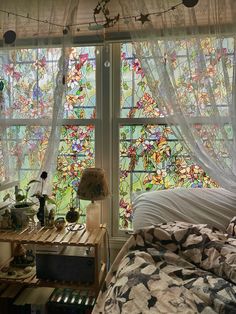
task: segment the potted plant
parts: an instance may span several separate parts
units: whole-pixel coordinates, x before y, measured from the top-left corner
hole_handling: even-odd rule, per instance
[[[30,218],[34,223],[34,217],[37,212],[37,217],[42,225],[44,225],[44,221],[45,209],[46,202],[50,204],[54,204],[55,206],[55,201],[46,194],[44,194],[44,183],[47,177],[47,172],[43,171],[40,176],[41,181],[35,179],[28,182],[25,189],[19,189],[16,185],[15,190],[15,199],[14,203],[10,206],[13,225],[13,227],[18,228],[26,227]],[[41,183],[41,191],[37,191],[37,192],[30,196],[29,197],[29,192],[32,184],[37,183]],[[5,201],[12,198],[9,193],[2,199]],[[33,207],[33,205],[39,204],[39,208],[38,213]],[[38,202],[33,202],[30,197],[34,197],[38,199]]]
[[[25,189],[21,189],[16,186],[15,189],[15,198],[14,202],[10,207],[13,225],[13,227],[17,228],[21,228],[27,226],[29,218],[30,215],[34,215],[35,213],[32,207],[35,203],[29,198],[29,192],[32,184],[39,182],[41,182],[38,180],[32,180],[27,183]],[[8,192],[3,199],[5,201],[9,199],[11,199],[11,195]]]

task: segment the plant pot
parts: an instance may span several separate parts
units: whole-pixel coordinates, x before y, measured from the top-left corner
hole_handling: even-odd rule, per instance
[[[74,207],[70,207],[69,211],[67,212],[66,217],[67,222],[72,223],[73,223],[77,222],[79,218],[79,214],[78,211],[76,211]]]
[[[33,212],[32,205],[29,203],[16,203],[10,207],[11,213],[12,223],[14,228],[18,229],[22,228],[27,227],[29,222],[29,218],[30,214],[34,214]]]

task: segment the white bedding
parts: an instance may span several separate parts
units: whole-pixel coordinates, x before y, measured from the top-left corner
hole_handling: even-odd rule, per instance
[[[176,189],[156,191],[141,193],[133,198],[134,217],[133,222],[134,231],[153,225],[164,222],[175,221],[183,221],[193,223],[205,223],[210,226],[214,226],[221,229],[225,229],[233,216],[236,216],[236,194],[233,193],[221,188],[210,189],[206,188],[176,188]]]

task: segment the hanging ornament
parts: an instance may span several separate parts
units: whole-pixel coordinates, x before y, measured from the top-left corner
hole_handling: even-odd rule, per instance
[[[141,21],[142,24],[146,23],[144,22],[149,22],[150,21],[149,16],[151,14],[142,14],[141,12],[140,17],[135,17],[136,22],[137,21]]]
[[[5,43],[6,44],[13,44],[15,41],[16,37],[16,33],[14,31],[10,30],[9,30],[5,32],[3,36]]]
[[[2,92],[4,88],[4,82],[1,78],[0,80],[0,92]]]
[[[99,25],[100,27],[100,23],[98,23],[97,19],[97,15],[102,14],[105,19],[104,24],[103,22],[102,27],[107,28],[112,27],[118,22],[120,18],[120,14],[119,13],[115,16],[114,17],[110,17],[110,12],[108,7],[107,6],[108,2],[110,2],[110,0],[101,0],[103,1],[99,1],[94,10],[93,9],[94,13],[93,15],[95,24]]]
[[[189,7],[189,8],[193,7],[197,4],[199,0],[183,0],[182,2],[184,6]]]

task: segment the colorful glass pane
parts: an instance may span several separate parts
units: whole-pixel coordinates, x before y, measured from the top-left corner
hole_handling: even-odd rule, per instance
[[[86,168],[95,166],[95,125],[90,125],[88,126],[66,126],[62,127],[60,144],[59,149],[59,154],[57,164],[57,170],[55,176],[54,176],[53,193],[57,203],[57,209],[58,213],[65,213],[69,205],[72,191],[74,190],[76,197],[76,193],[82,171]],[[80,208],[83,212],[85,202],[81,200]]]
[[[67,93],[66,97],[64,117],[71,119],[78,119],[95,118],[96,114],[95,108],[96,106],[96,68],[95,47],[77,47],[77,48],[71,48],[69,67],[67,78]]]
[[[46,126],[12,126],[7,129],[7,142],[4,144],[8,146],[8,151],[11,155],[11,162],[10,169],[13,175],[15,180],[19,180],[22,186],[24,186],[33,178],[37,178],[40,167],[44,157],[47,145],[50,132],[50,128]]]
[[[228,103],[232,101],[232,81],[234,70],[234,38],[215,38],[217,37],[204,38],[192,37],[184,40],[173,39],[168,41],[159,40],[154,48],[152,43],[146,41],[142,43],[141,54],[145,56],[140,63],[136,56],[134,47],[131,43],[122,45],[122,51],[121,56],[122,64],[121,68],[122,78],[121,117],[147,117],[161,115],[155,105],[163,101],[163,97],[167,103],[171,96],[162,81],[163,71],[157,71],[156,61],[152,56],[153,49],[157,50],[160,57],[159,61],[164,64],[170,80],[170,86],[173,86],[178,103],[181,105],[181,110],[187,115],[194,117],[200,114],[205,117],[214,116],[214,109],[223,116],[228,115]],[[153,94],[146,90],[147,78],[144,74],[142,66],[151,70],[151,75],[148,75],[149,83],[153,85],[152,88]],[[144,104],[140,92],[140,86],[143,94],[147,92],[149,100],[148,106]],[[214,102],[215,106],[210,105]],[[136,48],[140,50],[140,46]]]
[[[129,44],[122,44],[121,49],[121,117],[127,118],[148,117],[160,117],[161,115],[156,102],[151,95],[151,93],[148,87],[146,79],[139,60],[135,57],[132,44],[128,43]]]
[[[143,190],[157,190],[168,189],[176,187],[215,187],[217,186],[201,168],[194,164],[189,156],[185,151],[181,143],[177,140],[169,127],[162,125],[138,125],[132,126],[130,125],[120,126],[120,187],[119,191],[120,195],[120,228],[132,228],[132,214],[131,201],[132,193]]]
[[[0,75],[3,80],[5,85],[3,93],[4,103],[4,113],[7,118],[15,118],[19,119],[28,118],[50,118],[52,114],[52,108],[54,103],[53,92],[55,87],[58,68],[58,59],[61,53],[61,48],[42,48],[40,49],[23,49],[9,50],[7,55],[1,52],[1,61],[3,66],[0,70]]]

